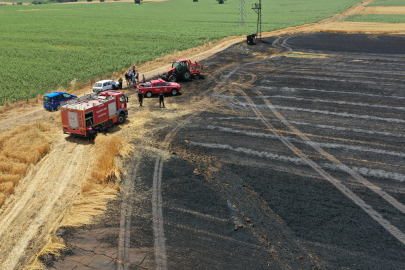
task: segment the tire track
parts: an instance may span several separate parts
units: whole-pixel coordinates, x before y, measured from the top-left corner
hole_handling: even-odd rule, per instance
[[[69,206],[69,202],[74,198],[74,194],[77,193],[82,173],[86,170],[85,166],[79,168],[77,164],[83,163],[87,153],[91,152],[86,145],[75,145],[65,148],[62,143],[56,149],[40,162],[37,166],[42,165],[38,171],[34,171],[23,179],[25,182],[30,181],[29,186],[19,185],[21,195],[11,208],[5,209],[7,214],[1,216],[1,224],[0,231],[2,242],[0,249],[0,253],[1,269],[13,270],[22,268],[30,257],[34,255],[43,244],[46,235],[49,233],[53,223],[57,221],[65,212]],[[59,156],[63,161],[68,155],[67,162],[55,162],[55,155]],[[7,238],[3,237],[7,233]],[[29,247],[30,251],[26,252]]]
[[[360,183],[376,193],[393,206],[398,210],[405,214],[405,206],[399,202],[380,188],[373,184],[363,177],[342,163],[333,156],[325,151],[318,145],[310,140],[306,135],[301,132],[287,121],[274,107],[259,91],[255,90],[258,95],[261,96],[263,100],[271,110],[275,116],[293,132],[301,138],[306,144],[310,146],[323,156],[335,164],[336,164],[344,170]]]
[[[162,208],[163,204],[161,190],[163,167],[163,159],[159,154],[156,159],[153,178],[152,203],[153,226],[154,242],[154,249],[156,269],[159,270],[168,270],[164,231],[164,221]],[[201,112],[195,112],[175,127],[167,134],[161,147],[163,151],[167,151],[172,141],[178,132],[182,128],[194,118],[192,117],[199,114]],[[218,81],[215,77],[217,75],[227,68],[234,66],[236,64],[230,64],[220,69],[213,75],[214,78],[207,85]],[[238,67],[237,66],[227,74],[233,74]],[[214,89],[220,88],[224,84],[220,82]],[[208,89],[198,96],[202,96],[210,90],[208,85]]]
[[[366,204],[363,200],[346,187],[342,182],[335,178],[325,171],[317,164],[310,159],[307,155],[297,148],[281,135],[277,131],[267,120],[246,93],[240,88],[239,92],[244,95],[247,101],[251,106],[255,114],[260,117],[262,122],[273,134],[279,138],[279,140],[306,163],[343,193],[346,196],[350,199],[364,211],[373,219],[377,222],[389,232],[393,236],[400,242],[405,245],[405,234],[400,231],[399,229],[394,226],[388,221],[383,218],[383,216],[373,209],[370,205]],[[405,211],[405,207],[387,194],[388,196],[386,197],[392,205],[401,211]],[[375,188],[381,194],[386,192],[380,192],[380,188],[370,184],[369,188]],[[358,176],[359,179],[363,178],[353,171],[352,174]],[[333,160],[331,156],[327,156]]]
[[[139,169],[140,159],[141,161],[144,150],[142,149],[139,154],[139,157],[134,169],[125,179],[123,187],[123,191],[124,195],[122,200],[121,207],[120,227],[118,243],[117,266],[117,270],[128,270],[130,265],[129,253],[130,245],[130,232],[132,213],[133,194],[134,182],[136,181],[137,173]]]

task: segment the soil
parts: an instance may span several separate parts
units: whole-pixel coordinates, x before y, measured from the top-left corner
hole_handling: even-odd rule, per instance
[[[182,83],[182,96],[166,97],[167,109],[158,109],[156,98],[146,99],[146,108],[172,114],[172,108],[188,107],[189,112],[177,118],[155,117],[150,124],[154,131],[155,148],[140,144],[141,140],[133,140],[137,148],[132,158],[126,161],[122,196],[109,204],[109,210],[93,225],[64,232],[69,250],[62,258],[50,263],[49,269],[336,269],[402,269],[405,262],[404,214],[405,192],[405,167],[403,161],[405,146],[403,77],[405,73],[405,50],[400,46],[405,40],[404,36],[345,35],[315,33],[263,39],[263,43],[253,46],[237,44],[203,61],[207,79]]]

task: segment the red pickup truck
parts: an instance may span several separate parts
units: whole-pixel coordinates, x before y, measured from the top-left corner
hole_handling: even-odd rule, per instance
[[[161,79],[157,79],[159,80],[151,80],[150,82],[142,83],[138,85],[137,86],[138,91],[141,91],[146,97],[150,98],[154,94],[159,94],[163,89],[163,93],[171,93],[173,96],[178,94],[181,90],[180,84],[171,82],[167,82]]]

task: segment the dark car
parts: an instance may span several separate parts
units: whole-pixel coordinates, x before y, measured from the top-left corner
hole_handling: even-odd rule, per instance
[[[77,96],[64,92],[59,91],[55,91],[55,92],[45,95],[43,99],[44,108],[50,110],[59,110],[60,106],[60,103],[65,102],[65,101],[77,98]]]

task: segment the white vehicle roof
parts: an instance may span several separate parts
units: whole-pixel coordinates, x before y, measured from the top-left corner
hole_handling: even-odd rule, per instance
[[[102,80],[97,82],[96,83],[112,82],[111,81],[113,80]]]

